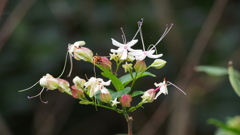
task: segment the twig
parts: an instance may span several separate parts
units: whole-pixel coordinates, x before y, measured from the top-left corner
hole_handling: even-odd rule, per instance
[[[3,25],[2,24],[2,29],[0,31],[0,51],[1,49],[4,45],[10,36],[16,28],[24,16],[30,8],[34,3],[37,0],[22,0],[16,7],[9,17],[7,19]]]
[[[181,69],[181,70],[178,76],[177,83],[183,90],[187,87],[188,83],[192,77],[193,71],[193,67],[198,64],[201,57],[205,48],[207,45],[220,19],[225,7],[227,4],[228,0],[216,0],[199,34],[196,39],[192,48],[187,58],[185,63]],[[186,100],[186,99],[181,98],[179,95],[175,94],[175,99],[174,97],[173,105],[175,105],[175,111],[173,111],[172,116],[170,120],[169,126],[171,126],[168,131],[168,135],[177,135],[175,134],[181,135],[185,135],[186,133],[187,128],[189,120],[190,122],[190,117],[187,115],[180,116],[179,114],[189,114],[190,116],[190,105]],[[185,109],[188,108],[188,110]],[[181,102],[178,101],[183,101]]]
[[[7,3],[7,0],[1,0],[0,5],[0,23],[2,20],[2,15],[5,7]]]

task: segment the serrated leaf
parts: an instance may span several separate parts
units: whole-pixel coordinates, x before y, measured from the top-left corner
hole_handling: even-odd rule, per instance
[[[144,94],[144,92],[142,91],[135,91],[130,95],[133,97]]]
[[[234,69],[232,65],[233,64],[229,62],[228,71],[229,75],[229,79],[232,86],[237,95],[240,96],[240,80],[238,75]]]
[[[124,88],[126,89],[113,93],[111,93],[112,99],[114,99],[122,96],[123,95],[128,94],[131,90],[131,88],[129,87]]]
[[[114,86],[117,91],[120,91],[124,89],[124,87],[122,83],[116,76],[116,74],[115,76],[112,72],[100,65],[97,65],[98,68],[104,72],[102,73],[103,75],[111,80],[111,82]]]
[[[223,67],[211,66],[197,66],[196,69],[196,71],[201,72],[203,72],[210,75],[215,76],[219,76],[228,75],[228,69]]]
[[[133,80],[130,74],[127,74],[119,78],[123,85],[124,86],[125,86],[132,81],[133,81]],[[137,79],[141,77],[148,76],[157,77],[155,75],[149,72],[145,72],[142,74],[138,73],[138,75],[136,72],[131,73],[133,74],[134,77],[136,74],[137,74],[136,80]]]

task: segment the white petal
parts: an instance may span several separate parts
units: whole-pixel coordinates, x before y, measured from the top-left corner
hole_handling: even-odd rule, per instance
[[[132,40],[126,44],[128,45],[126,46],[130,47],[134,45],[139,41],[137,40]]]
[[[133,49],[128,53],[134,56],[143,55],[143,51],[141,50],[133,50]]]
[[[150,58],[151,58],[155,59],[163,56],[163,54],[159,54],[157,55],[146,55]]]
[[[124,44],[120,43],[112,38],[111,37],[112,41],[112,44],[118,47],[124,46],[122,45]]]
[[[123,51],[125,49],[121,48],[116,49],[118,50],[112,49],[111,48],[110,52],[115,53],[119,53]]]
[[[166,94],[164,95],[168,94],[168,91],[166,86],[162,86],[160,89],[161,93]]]
[[[73,46],[79,47],[80,46],[84,46],[85,45],[85,41],[78,41],[74,43]]]
[[[106,82],[102,82],[103,85],[105,86],[109,86],[111,82],[111,80],[110,80]]]
[[[162,92],[160,90],[155,97],[154,99],[156,100],[158,97],[159,96],[160,96]]]
[[[143,60],[147,57],[146,56],[145,54],[141,54],[143,55],[136,56],[136,60],[142,61]]]
[[[127,59],[127,50],[124,50],[122,53],[121,60],[123,60]]]

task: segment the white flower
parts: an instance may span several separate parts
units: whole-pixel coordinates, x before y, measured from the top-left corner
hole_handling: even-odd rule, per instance
[[[112,44],[120,48],[116,49],[118,50],[113,49],[109,50],[113,53],[116,53],[121,54],[121,58],[119,59],[123,60],[127,59],[128,55],[128,51],[134,51],[132,50],[134,49],[130,48],[138,42],[138,40],[131,40],[130,42],[126,43],[120,43],[112,38],[111,37],[112,41]]]
[[[109,86],[111,82],[111,80],[110,80],[106,82],[103,81],[103,79],[99,78],[92,77],[83,85],[90,90],[90,92],[89,96],[92,97],[93,97],[96,92],[105,88],[104,86]]]
[[[157,87],[160,87],[160,89],[158,93],[157,94],[154,99],[157,99],[158,96],[162,94],[162,93],[166,95],[167,94],[168,94],[167,84],[165,80],[164,81],[159,83],[155,83],[153,84]]]
[[[119,101],[118,103],[117,98],[113,99],[115,100],[111,100],[112,104],[112,106],[115,106],[120,103]]]

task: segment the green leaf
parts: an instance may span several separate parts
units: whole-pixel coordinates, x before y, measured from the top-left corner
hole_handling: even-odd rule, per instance
[[[225,130],[230,131],[234,133],[240,134],[240,130],[236,128],[234,128],[216,119],[210,118],[212,119],[208,119],[208,123],[211,124],[212,124],[219,127],[220,128]]]
[[[124,88],[123,83],[116,77],[117,76],[112,73],[112,72],[100,65],[96,65],[97,67],[103,71],[103,76],[104,76],[110,79],[112,84],[113,84],[116,90],[119,91],[123,90]]]
[[[127,74],[119,78],[123,85],[124,86],[125,86],[132,81],[133,81],[133,80],[130,74]],[[142,74],[138,73],[138,75],[136,72],[131,73],[133,74],[134,77],[136,74],[137,74],[136,80],[137,79],[144,76],[148,76],[157,77],[155,75],[149,72],[145,72]]]
[[[201,72],[203,72],[213,76],[221,76],[229,74],[228,73],[228,72],[227,68],[220,67],[214,66],[197,66],[196,69],[196,71]]]
[[[123,95],[128,94],[131,90],[131,88],[130,87],[126,87],[124,90],[113,93],[111,93],[112,97],[112,99],[114,99],[122,96]]]
[[[145,93],[142,91],[135,91],[130,95],[133,97],[143,94]]]
[[[230,60],[228,68],[229,78],[231,84],[234,90],[239,97],[240,95],[240,81],[239,76],[236,71],[236,69],[235,71],[232,65],[232,63]]]

